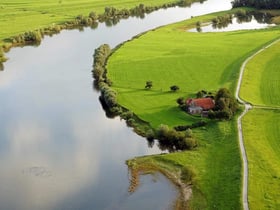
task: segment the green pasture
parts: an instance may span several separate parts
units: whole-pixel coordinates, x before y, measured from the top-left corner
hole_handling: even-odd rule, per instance
[[[280,107],[280,67],[279,69],[280,63],[280,41],[268,48],[265,48],[262,52],[257,55],[251,60],[249,62],[246,66],[244,74],[244,78],[242,83],[240,95],[247,101],[255,105],[276,106]]]
[[[155,127],[163,123],[172,126],[180,124],[188,124],[197,120],[181,111],[177,106],[176,101],[177,97],[190,97],[198,91],[202,89],[213,92],[222,87],[228,87],[233,93],[235,89],[240,66],[245,59],[266,44],[280,35],[279,29],[259,30],[247,31],[249,30],[223,33],[192,33],[187,31],[188,28],[194,27],[197,21],[201,22],[210,20],[218,14],[212,14],[160,28],[149,32],[126,43],[118,49],[110,58],[107,66],[108,72],[108,76],[113,82],[113,87],[118,93],[118,102],[122,105],[136,113],[142,119],[148,121]],[[153,86],[150,91],[144,89],[146,81],[153,81]],[[171,85],[178,85],[181,89],[175,93],[169,90]]]
[[[249,172],[249,204],[251,210],[280,209],[280,168],[280,142],[279,138],[280,134],[280,110],[276,111],[272,111],[256,109],[253,109],[246,115],[242,121],[243,125],[245,145],[248,158]]]
[[[195,176],[192,188],[193,192],[192,198],[190,202],[191,209],[214,209],[212,210],[221,209],[225,210],[234,209],[242,209],[240,197],[241,197],[241,162],[239,154],[239,149],[237,141],[237,137],[236,120],[231,121],[215,123],[207,126],[207,129],[199,129],[194,131],[199,138],[200,145],[197,150],[160,155],[136,158],[132,160],[134,164],[138,164],[145,167],[146,164],[155,164],[158,168],[169,171],[169,173],[177,171],[181,168],[186,167],[190,168],[194,172]]]
[[[28,31],[33,30],[44,27],[47,27],[53,24],[63,23],[68,20],[72,20],[76,17],[81,14],[86,16],[92,11],[93,11],[99,14],[104,12],[104,7],[112,6],[119,9],[126,8],[131,8],[136,6],[142,3],[146,5],[151,6],[161,5],[165,3],[177,2],[173,0],[128,0],[124,1],[118,0],[58,0],[46,0],[42,1],[34,0],[0,0],[0,41],[6,38]]]

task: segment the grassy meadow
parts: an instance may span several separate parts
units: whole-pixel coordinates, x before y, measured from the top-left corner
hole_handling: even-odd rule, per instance
[[[270,47],[265,49],[251,60],[249,62],[246,67],[240,93],[241,97],[253,104],[256,105],[272,106],[276,106],[280,107],[280,92],[279,94],[280,86],[280,68],[279,70],[280,62],[280,50],[279,52],[280,46],[280,41],[274,45]]]
[[[183,97],[191,96],[200,90],[215,91],[222,87],[226,87],[234,92],[239,72],[239,68],[241,64],[247,57],[270,41],[280,36],[280,31],[275,29],[265,30],[243,31],[239,31],[223,33],[195,33],[187,32],[187,28],[194,27],[197,21],[207,21],[216,16],[217,14],[193,19],[164,27],[147,33],[126,43],[117,50],[110,58],[107,66],[108,70],[108,76],[113,82],[113,88],[118,92],[118,102],[138,115],[142,119],[150,122],[152,126],[156,127],[163,123],[171,126],[183,124],[188,124],[198,119],[184,113],[177,108],[176,99],[182,96]],[[153,86],[150,91],[144,89],[146,81],[153,81]],[[170,85],[177,85],[181,89],[175,93],[170,91]]]
[[[177,108],[176,99],[181,96],[188,97],[200,90],[214,91],[221,87],[226,87],[234,92],[242,62],[252,54],[280,36],[279,28],[260,30],[240,31],[221,33],[191,33],[186,30],[195,26],[197,21],[206,22],[219,14],[211,14],[160,28],[146,33],[126,43],[118,48],[110,58],[107,65],[108,76],[113,82],[113,89],[117,91],[119,103],[134,112],[141,118],[151,123],[154,128],[163,123],[172,126],[182,124],[188,124],[199,119],[188,115]],[[192,168],[197,175],[193,186],[193,196],[190,204],[192,209],[241,209],[241,193],[242,177],[240,156],[237,139],[236,119],[230,122],[212,122],[205,128],[194,130],[195,135],[199,140],[199,147],[194,151],[182,152],[157,156],[145,157],[134,159],[135,164],[146,164],[154,162],[159,166],[172,171],[172,167],[186,166]],[[171,92],[169,88],[172,85],[178,85],[181,89],[177,92]],[[150,90],[145,90],[146,81],[153,81],[153,86]],[[279,136],[275,125],[274,130],[275,137]],[[257,199],[251,192],[250,184],[250,195],[253,199]],[[257,182],[262,181],[261,177],[256,177]],[[244,139],[251,139],[247,134]],[[264,135],[269,131],[264,129]],[[245,129],[253,130],[250,126]],[[275,188],[279,189],[278,184]]]
[[[79,15],[83,15],[87,16],[92,11],[93,11],[99,14],[103,13],[105,7],[112,6],[119,9],[128,8],[128,9],[136,6],[142,3],[149,6],[154,6],[161,5],[165,3],[178,2],[174,0],[128,0],[124,1],[118,0],[112,0],[108,1],[100,0],[48,0],[41,1],[35,0],[2,0],[0,3],[0,41],[6,38],[28,31],[34,30],[40,28],[47,27],[53,24],[57,24],[62,23],[68,20],[72,20]]]
[[[280,161],[280,143],[279,139],[280,133],[280,121],[279,123],[280,115],[280,110],[274,111],[255,109],[249,112],[244,118],[242,122],[243,124],[245,145],[248,158],[249,172],[249,197],[248,195],[250,209],[254,210],[275,209],[280,209],[280,199],[279,201],[280,193],[280,167],[279,169]]]

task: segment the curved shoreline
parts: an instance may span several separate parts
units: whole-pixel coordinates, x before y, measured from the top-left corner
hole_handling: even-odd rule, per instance
[[[246,101],[240,98],[239,93],[240,95],[240,90],[245,68],[248,62],[261,52],[275,44],[280,41],[280,38],[277,39],[271,43],[265,46],[246,59],[242,64],[240,71],[238,82],[235,94],[235,96],[238,101],[239,102],[245,106],[245,110],[242,113],[238,118],[237,125],[238,127],[239,145],[242,158],[243,166],[243,178],[242,197],[243,209],[245,210],[249,210],[248,193],[248,160],[246,152],[246,147],[245,149],[244,143],[242,127],[242,118],[246,115],[248,111],[254,107],[253,105]],[[265,109],[270,109],[279,110],[280,108],[278,107],[254,106],[256,107],[254,108]]]

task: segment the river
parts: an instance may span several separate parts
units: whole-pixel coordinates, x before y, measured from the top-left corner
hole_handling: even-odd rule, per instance
[[[166,178],[160,175],[154,176],[150,175],[141,177],[141,185],[137,192],[131,195],[127,191],[129,184],[128,172],[125,160],[138,156],[162,153],[157,147],[149,148],[145,139],[138,136],[119,119],[107,119],[98,99],[99,93],[93,89],[93,80],[91,75],[92,57],[94,49],[104,43],[108,43],[112,48],[138,34],[156,27],[189,18],[193,16],[224,10],[231,9],[231,0],[209,0],[203,4],[197,3],[188,8],[177,8],[163,9],[146,15],[144,19],[132,18],[120,21],[116,26],[108,27],[104,24],[99,24],[98,28],[94,30],[86,27],[83,31],[75,30],[63,31],[59,34],[51,37],[45,37],[40,46],[36,47],[13,48],[6,56],[10,58],[5,64],[5,70],[0,72],[0,96],[1,100],[0,117],[0,209],[7,210],[92,209],[100,210],[133,209],[170,209],[172,202],[177,196],[177,190]]]

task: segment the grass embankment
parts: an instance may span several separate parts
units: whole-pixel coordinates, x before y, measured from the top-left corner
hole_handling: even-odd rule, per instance
[[[250,60],[246,66],[244,74],[244,78],[242,84],[240,93],[242,98],[251,103],[255,105],[270,106],[276,106],[280,107],[280,96],[279,92],[280,88],[280,68],[279,70],[280,62],[280,50],[279,52],[280,46],[280,40],[279,42],[268,48],[263,51],[257,55],[251,60]]]
[[[249,166],[249,197],[248,195],[250,209],[254,210],[273,209],[280,209],[280,199],[279,201],[280,193],[280,152],[280,143],[279,139],[280,133],[280,110],[274,111],[255,109],[249,112],[244,118],[243,121],[244,137]]]
[[[205,129],[199,129],[195,130],[195,134],[199,137],[200,141],[199,149],[191,151],[167,154],[154,156],[142,157],[131,160],[134,169],[140,168],[139,169],[138,173],[142,174],[143,173],[153,171],[152,169],[162,171],[165,175],[165,171],[177,174],[184,168],[190,169],[194,174],[192,182],[192,188],[193,194],[189,203],[190,209],[241,209],[240,195],[241,193],[241,164],[239,156],[239,150],[237,140],[236,122],[234,121],[221,122],[212,124]],[[144,170],[147,165],[148,171]],[[176,179],[174,182],[176,185]]]
[[[132,8],[140,4],[140,3],[151,6],[160,6],[167,3],[179,2],[175,0],[128,0],[124,1],[118,0],[109,0],[111,1],[97,0],[94,1],[90,0],[46,0],[42,1],[32,0],[9,0],[7,1],[0,1],[0,44],[3,39],[23,33],[27,31],[34,31],[35,29],[47,27],[54,24],[60,24],[73,19],[79,15],[83,15],[88,16],[91,11],[95,11],[98,15],[104,12],[104,8],[109,6],[119,9],[127,8],[128,9]]]
[[[216,16],[209,15],[202,18],[197,18],[165,27],[149,32],[142,36],[126,43],[111,56],[108,63],[108,76],[113,82],[113,87],[118,93],[118,102],[122,105],[136,113],[142,119],[150,122],[152,126],[156,127],[163,123],[172,126],[180,124],[189,124],[198,119],[196,119],[180,111],[176,106],[176,99],[181,96],[190,96],[200,90],[203,89],[210,91],[214,91],[222,87],[226,87],[233,91],[235,87],[241,63],[251,54],[266,43],[280,35],[279,30],[268,30],[240,31],[224,33],[192,33],[186,32],[187,28],[194,26],[197,21],[206,21]],[[144,90],[145,85],[148,80],[153,81],[153,86],[151,90]],[[172,85],[178,85],[181,90],[175,93],[168,88]]]
[[[234,91],[239,72],[240,65],[247,57],[255,52],[265,44],[280,36],[279,30],[274,29],[220,33],[190,33],[185,31],[191,27],[195,27],[196,21],[207,22],[218,14],[214,14],[193,19],[161,28],[147,33],[121,46],[110,58],[108,64],[108,76],[113,82],[113,88],[118,92],[118,102],[122,105],[136,113],[140,118],[150,122],[154,128],[163,123],[172,126],[180,124],[188,124],[197,120],[178,109],[175,100],[181,96],[190,96],[199,90],[204,89],[212,91],[222,87],[227,87]],[[236,120],[229,122],[217,122],[209,124],[206,130],[197,128],[194,132],[199,141],[199,146],[197,150],[149,157],[137,158],[132,161],[135,168],[139,165],[140,173],[147,165],[150,171],[151,165],[162,171],[176,171],[184,167],[190,167],[196,174],[193,184],[193,197],[190,203],[191,209],[241,209],[241,164],[237,138]],[[169,92],[170,85],[177,85],[181,88],[177,93]],[[149,80],[153,81],[153,86],[151,90],[144,90],[145,83]]]

